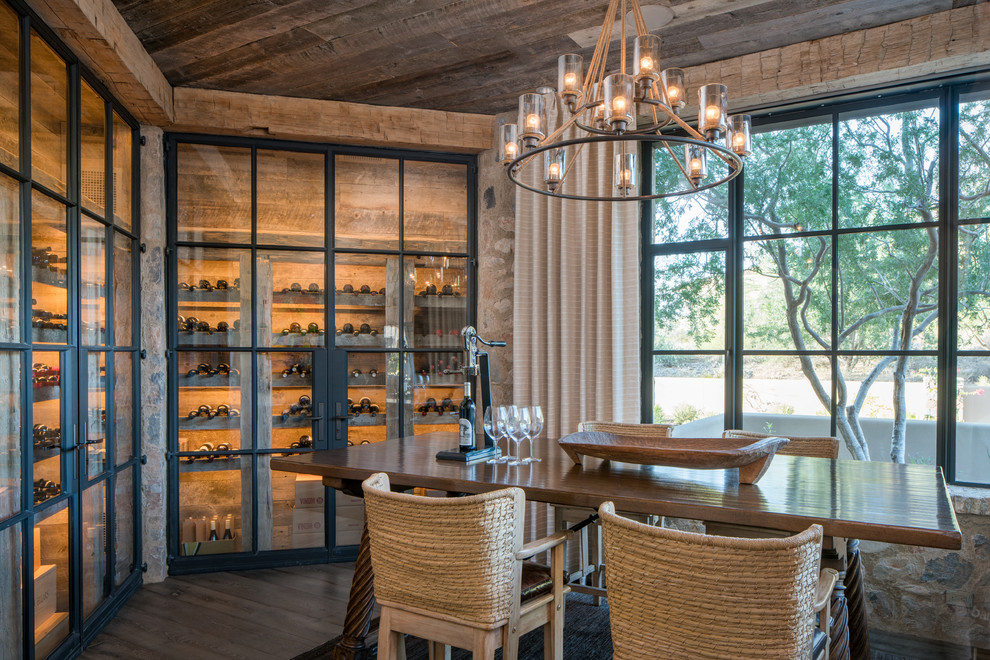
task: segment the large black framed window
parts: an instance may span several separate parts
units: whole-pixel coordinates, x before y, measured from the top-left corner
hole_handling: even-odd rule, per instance
[[[643,420],[678,423],[682,435],[711,437],[730,427],[786,435],[836,435],[845,458],[942,465],[950,482],[990,485],[990,397],[990,340],[987,226],[990,222],[990,93],[985,86],[969,83],[822,105],[812,109],[754,115],[753,153],[743,174],[728,186],[681,199],[660,200],[644,208],[644,371]],[[647,183],[659,190],[675,172],[654,148]]]

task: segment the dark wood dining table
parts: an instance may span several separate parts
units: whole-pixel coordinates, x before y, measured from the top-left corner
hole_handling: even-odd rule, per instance
[[[347,448],[321,451],[272,459],[271,469],[321,476],[325,485],[360,498],[362,481],[375,472],[387,472],[394,488],[424,488],[472,494],[513,486],[523,489],[528,501],[596,509],[603,501],[613,501],[620,511],[702,520],[719,526],[798,532],[817,522],[824,528],[823,564],[839,569],[844,578],[833,597],[836,626],[832,657],[869,658],[869,647],[858,539],[948,549],[961,549],[961,535],[942,472],[939,467],[776,455],[757,484],[739,484],[738,470],[698,470],[614,462],[586,457],[581,467],[564,454],[554,439],[535,439],[533,452],[544,460],[522,466],[480,463],[470,464],[437,460],[437,452],[457,445],[456,433],[433,433]],[[359,548],[343,632],[333,651],[333,658],[350,660],[364,656],[374,602],[373,581],[366,528]]]

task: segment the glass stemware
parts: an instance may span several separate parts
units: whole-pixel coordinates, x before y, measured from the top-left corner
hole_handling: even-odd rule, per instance
[[[541,406],[535,405],[529,407],[529,413],[530,421],[527,438],[529,441],[530,454],[526,461],[529,462],[540,462],[543,460],[535,456],[533,452],[533,440],[541,434],[545,423]]]
[[[510,406],[499,406],[495,411],[495,417],[494,421],[496,429],[500,438],[506,438],[506,455],[497,460],[501,463],[510,463],[514,460],[511,454],[511,437],[510,433],[511,413]]]
[[[516,456],[508,461],[508,465],[522,465],[528,463],[521,458],[520,447],[522,441],[527,435],[530,421],[528,408],[513,405],[509,407],[508,420],[507,428],[511,439],[516,446]]]
[[[489,406],[485,411],[483,419],[484,428],[487,434],[494,439],[497,452],[495,456],[486,460],[486,463],[492,464],[499,463],[503,463],[509,460],[507,455],[504,455],[499,452],[498,442],[503,436],[503,431],[498,422],[498,416],[493,407]]]

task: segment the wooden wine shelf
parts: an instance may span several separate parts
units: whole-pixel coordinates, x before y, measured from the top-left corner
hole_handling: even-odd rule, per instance
[[[459,424],[459,414],[456,412],[452,413],[448,412],[438,415],[434,412],[429,412],[425,416],[421,413],[413,413],[413,425],[455,425]]]
[[[334,297],[335,307],[340,308],[369,307],[385,308],[387,296],[379,294],[343,293],[337,292]]]
[[[60,386],[46,386],[38,388],[32,390],[33,394],[33,400],[35,403],[47,401],[56,400],[60,398]]]
[[[234,303],[241,303],[241,291],[238,289],[228,289],[200,290],[192,291],[179,289],[177,299],[180,303],[185,302],[206,302],[217,303],[221,302]],[[249,292],[245,292],[245,296],[249,296]]]
[[[180,419],[178,427],[180,431],[232,430],[240,430],[243,416],[231,417],[216,416],[212,418],[201,417]],[[281,415],[273,415],[272,420],[272,429],[297,428],[307,428],[312,426],[313,422],[312,417],[295,415],[283,420]]]
[[[32,282],[39,283],[64,289],[67,288],[67,281],[65,275],[39,266],[32,266]]]
[[[236,341],[238,335],[240,331],[233,331],[222,333],[214,331],[214,335],[198,331],[190,333],[186,331],[179,331],[178,336],[178,346],[184,348],[241,346]],[[249,346],[246,342],[243,346]]]
[[[67,330],[60,330],[48,328],[36,328],[32,327],[31,330],[32,341],[35,343],[56,344],[67,344],[68,336]]]
[[[347,387],[379,387],[385,385],[385,375],[380,373],[373,376],[369,374],[353,375],[349,375],[347,379]]]
[[[180,388],[211,388],[236,389],[240,387],[240,375],[233,376],[216,374],[211,376],[201,375],[189,376],[187,375],[179,376],[178,380]]]
[[[325,342],[325,335],[311,334],[307,333],[306,335],[292,333],[285,335],[279,333],[273,335],[272,344],[273,347],[322,347]]]
[[[384,426],[386,423],[386,417],[384,413],[380,413],[374,416],[367,414],[363,414],[349,417],[348,422],[348,426],[354,427],[375,426]]]
[[[415,388],[419,389],[423,389],[447,387],[463,387],[464,381],[462,376],[437,376],[435,375],[421,376],[421,374],[416,374]],[[421,383],[418,379],[420,377],[424,379]]]
[[[380,333],[376,335],[366,334],[350,335],[344,334],[335,336],[335,345],[339,347],[362,347],[385,348],[385,340],[383,335]]]
[[[179,458],[180,464],[180,472],[186,473],[193,472],[211,472],[233,470],[240,470],[243,465],[250,465],[251,455],[215,456],[211,462],[208,453],[205,453],[201,456],[197,456],[193,462],[189,462],[190,457],[184,456]]]
[[[49,448],[33,447],[33,461],[35,463],[53,458],[59,457],[61,449],[57,444],[54,448]]]
[[[415,307],[424,308],[455,309],[466,310],[467,304],[466,298],[462,296],[438,295],[430,295],[426,296],[416,295],[413,297]]]
[[[452,335],[448,334],[440,335],[432,334],[430,335],[415,335],[414,340],[411,346],[418,348],[439,348],[456,350],[463,348],[463,339],[458,335]]]

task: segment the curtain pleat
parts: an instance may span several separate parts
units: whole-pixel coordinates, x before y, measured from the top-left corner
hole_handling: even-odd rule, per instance
[[[549,437],[558,437],[574,431],[580,421],[593,419],[632,422],[640,420],[639,344],[640,340],[640,265],[639,204],[633,202],[609,203],[554,199],[519,188],[516,192],[516,231],[514,301],[514,397],[517,404],[538,404],[544,407]],[[565,179],[564,192],[578,190],[603,196],[611,194],[613,146],[608,144],[586,145]],[[539,157],[522,175],[528,185],[542,186],[543,159]],[[556,103],[548,96],[552,128],[561,120]]]

